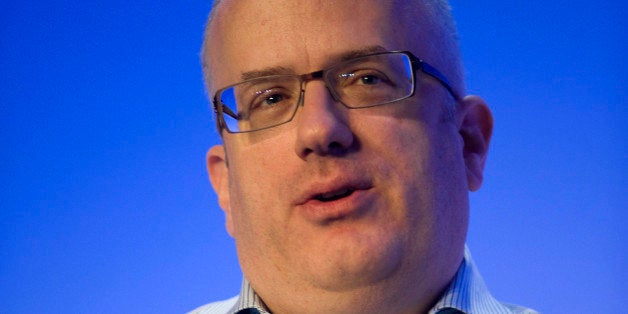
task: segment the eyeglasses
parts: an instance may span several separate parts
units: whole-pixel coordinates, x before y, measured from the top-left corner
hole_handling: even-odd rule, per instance
[[[243,81],[218,90],[213,99],[214,110],[217,115],[217,122],[219,130],[226,128],[229,133],[240,133],[257,131],[274,127],[291,121],[302,103],[305,90],[305,83],[314,80],[323,80],[333,99],[349,108],[355,109],[372,107],[392,103],[411,97],[415,90],[415,71],[420,71],[434,78],[457,100],[459,99],[446,78],[438,70],[406,50],[370,54],[344,61],[322,70],[300,75],[294,74],[264,76]]]

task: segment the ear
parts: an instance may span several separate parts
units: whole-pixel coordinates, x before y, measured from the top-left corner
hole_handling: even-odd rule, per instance
[[[229,183],[229,172],[224,145],[216,145],[209,149],[206,155],[207,169],[211,184],[218,197],[218,201],[221,208],[224,211],[226,219],[226,228],[229,234],[233,237],[233,222],[230,204]]]
[[[493,118],[490,110],[484,100],[477,96],[467,96],[462,99],[458,117],[459,132],[464,143],[463,152],[465,163],[469,190],[474,191],[478,190],[482,184],[484,167],[487,156],[493,129]]]

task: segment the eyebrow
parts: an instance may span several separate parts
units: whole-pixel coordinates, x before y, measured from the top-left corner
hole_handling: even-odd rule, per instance
[[[247,80],[267,76],[278,75],[291,74],[295,74],[293,69],[281,66],[277,66],[275,67],[270,67],[257,70],[248,71],[241,74],[241,80]],[[372,46],[368,46],[360,49],[347,51],[339,54],[333,57],[334,62],[345,61],[360,57],[374,53],[380,52],[384,52],[389,51],[384,47],[377,45]]]
[[[368,46],[364,48],[361,49],[348,51],[343,53],[339,54],[336,58],[341,61],[345,61],[364,56],[375,53],[389,51],[389,50],[383,47],[378,45],[373,45],[375,46]]]
[[[242,73],[241,78],[243,80],[247,80],[266,76],[286,74],[294,74],[294,71],[292,69],[280,66],[270,67],[259,70],[255,70],[249,71]]]

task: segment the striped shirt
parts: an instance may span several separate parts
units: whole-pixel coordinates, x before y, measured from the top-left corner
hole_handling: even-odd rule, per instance
[[[537,314],[536,311],[520,306],[498,302],[489,292],[471,257],[469,250],[465,247],[464,259],[449,287],[441,298],[427,314],[452,314],[456,313],[469,314]],[[242,285],[240,295],[227,300],[208,304],[194,310],[189,314],[270,314],[264,303],[245,279]]]

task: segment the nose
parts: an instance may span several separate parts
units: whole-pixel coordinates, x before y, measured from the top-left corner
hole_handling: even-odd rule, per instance
[[[349,109],[336,102],[323,82],[317,81],[312,81],[307,84],[307,90],[302,97],[304,97],[301,112],[297,118],[297,137],[295,147],[296,153],[300,158],[305,159],[312,154],[322,156],[329,156],[327,155],[340,156],[346,154],[355,141],[355,137],[349,125],[347,114]]]

